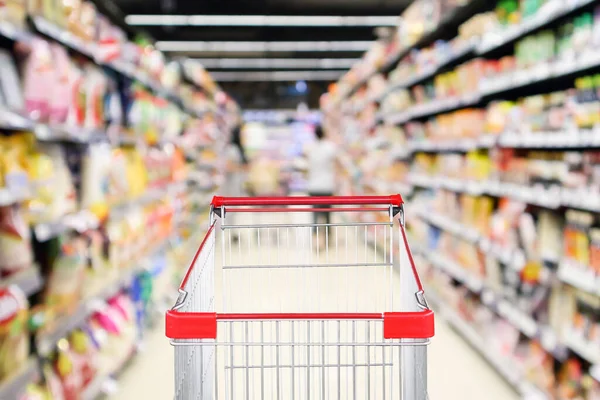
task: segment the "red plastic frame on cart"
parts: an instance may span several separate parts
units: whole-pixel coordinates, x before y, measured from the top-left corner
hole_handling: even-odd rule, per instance
[[[352,205],[383,205],[400,206],[404,203],[400,194],[387,196],[316,196],[294,197],[230,197],[214,196],[211,205],[215,207],[259,206],[306,206],[329,205],[333,206]]]
[[[394,312],[361,314],[345,313],[341,314],[329,313],[297,314],[225,314],[192,312],[188,313],[171,310],[166,313],[166,336],[172,339],[217,339],[217,320],[384,320],[384,339],[426,339],[434,336],[434,313],[430,310],[425,310],[421,312]],[[398,195],[384,196],[337,197],[333,196],[325,197],[275,197],[235,198],[214,196],[212,203],[213,207],[262,206],[282,206],[297,205],[301,206],[338,205],[386,205],[399,206],[403,204],[402,196]],[[423,290],[422,285],[404,231],[404,227],[400,224],[403,240],[419,292]],[[196,253],[180,287],[183,290],[195,263],[214,228],[214,223],[210,228]],[[281,212],[288,211],[281,208]]]
[[[287,313],[265,314],[228,314],[206,313],[185,313],[171,310],[166,313],[166,336],[172,339],[217,339],[217,321],[231,320],[254,321],[281,320],[383,320],[383,335],[385,339],[428,339],[434,337],[434,313],[430,310],[419,312],[362,313]]]

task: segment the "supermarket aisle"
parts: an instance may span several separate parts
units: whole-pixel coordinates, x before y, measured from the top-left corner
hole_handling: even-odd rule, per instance
[[[431,400],[515,400],[519,398],[483,359],[478,356],[457,334],[438,318],[436,337],[430,347],[429,358],[429,392]],[[145,352],[140,354],[119,380],[119,392],[110,399],[116,400],[148,399],[153,400],[171,399],[173,395],[173,350],[164,336],[164,327],[160,325],[148,335]]]

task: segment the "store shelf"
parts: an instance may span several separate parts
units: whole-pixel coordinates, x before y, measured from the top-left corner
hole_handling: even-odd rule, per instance
[[[0,129],[19,131],[32,131],[35,135],[37,140],[45,142],[67,142],[84,144],[110,140],[104,128],[87,128],[74,126],[56,125],[51,125],[43,123],[39,123],[7,109],[0,108]],[[128,139],[120,135],[115,145],[126,144],[139,144],[139,139]]]
[[[596,0],[582,0],[567,2],[559,0],[553,0],[548,2],[534,15],[515,26],[505,29],[500,32],[492,32],[484,36],[477,48],[478,55],[484,55],[501,47],[528,35],[536,30],[552,24],[557,20],[594,2]]]
[[[107,387],[115,375],[119,375],[131,362],[137,353],[133,348],[129,354],[128,354],[113,367],[109,373],[98,376],[90,382],[81,395],[80,400],[95,400],[100,398],[108,392]]]
[[[100,225],[100,220],[91,212],[87,210],[71,213],[50,222],[36,224],[33,228],[34,233],[38,241],[43,242],[59,236],[70,231],[83,232],[97,229]],[[166,185],[147,189],[146,193],[135,199],[127,201],[121,204],[111,207],[110,215],[117,218],[125,215],[131,207],[143,205],[159,199],[167,195],[183,191],[187,184],[183,181],[170,183]]]
[[[538,185],[528,186],[517,184],[494,181],[471,181],[442,177],[436,178],[415,174],[411,174],[408,181],[415,186],[436,189],[441,188],[457,192],[478,195],[485,194],[496,197],[505,197],[526,203],[549,209],[557,209],[561,207],[569,207],[594,212],[600,212],[600,194],[596,193],[591,189],[580,190],[560,187],[556,185],[548,187]]]
[[[0,207],[6,206],[21,202],[30,198],[31,192],[28,188],[24,188],[19,190],[4,188],[0,188]]]
[[[351,96],[363,86],[368,83],[369,80],[379,72],[378,70],[375,70],[368,73],[362,78],[349,88],[349,90],[342,96],[340,97],[344,98],[348,98]]]
[[[85,210],[66,215],[54,221],[45,223],[40,223],[34,226],[33,230],[37,240],[43,242],[59,236],[69,231],[83,232],[90,230],[97,229],[101,223],[96,216],[89,211]]]
[[[15,372],[13,376],[0,383],[0,399],[6,400],[19,399],[23,396],[29,384],[40,376],[38,362],[33,358],[28,361],[23,369]]]
[[[104,301],[113,297],[130,284],[135,276],[147,268],[148,260],[165,251],[167,243],[162,244],[164,245],[157,246],[153,254],[147,257],[134,267],[122,272],[116,280],[107,285],[96,294],[83,301],[72,314],[61,318],[52,324],[50,329],[45,330],[39,333],[36,337],[36,342],[38,353],[43,357],[50,355],[59,340],[66,336],[75,329],[83,325],[87,320],[98,308]]]
[[[36,31],[43,35],[51,38],[66,46],[66,47],[76,51],[81,54],[93,59],[98,50],[95,45],[91,43],[86,43],[85,41],[42,17],[35,16],[31,18],[32,24]]]
[[[540,132],[525,134],[526,133],[510,132],[499,135],[485,135],[475,138],[471,138],[441,141],[435,142],[427,140],[409,141],[409,147],[412,152],[466,152],[478,149],[487,149],[495,147],[531,149],[555,149],[600,148],[600,129],[582,129],[569,132],[565,131],[553,132]]]
[[[444,319],[465,340],[510,384],[513,386],[523,399],[536,400],[547,399],[546,394],[527,381],[520,373],[520,369],[492,351],[484,338],[467,322],[455,311],[443,301],[430,291],[427,291],[427,297],[433,305],[437,315]]]
[[[410,141],[409,144],[410,149],[413,153],[420,152],[466,152],[478,149],[486,149],[493,148],[497,143],[497,137],[490,135],[482,135],[481,137],[475,138],[469,138],[453,140],[436,141],[424,140],[418,140]]]
[[[36,16],[31,18],[31,25],[37,34],[47,37],[88,58],[93,62],[101,66],[110,68],[128,79],[135,80],[157,95],[175,103],[184,108],[185,112],[195,117],[201,116],[203,112],[197,112],[186,107],[183,102],[180,96],[174,91],[163,87],[145,73],[130,65],[120,60],[109,61],[105,62],[98,59],[98,45],[94,43],[88,43],[79,37],[42,17]],[[20,29],[3,22],[0,27],[0,35],[15,41],[30,42],[35,36],[35,34],[25,29]],[[205,88],[201,87],[199,88],[205,90]]]
[[[463,59],[472,53],[475,49],[475,42],[469,42],[456,51],[448,57],[442,60],[436,65],[430,66],[420,73],[411,77],[408,79],[397,83],[391,82],[389,88],[374,100],[380,101],[395,91],[411,87],[438,74],[445,68]]]
[[[28,30],[18,27],[11,23],[7,21],[3,21],[0,25],[0,36],[8,39],[14,41],[26,42],[30,40],[33,36]]]
[[[465,267],[442,255],[420,249],[420,254],[432,264],[436,268],[447,274],[470,290],[472,292],[481,295],[482,303],[500,317],[508,322],[523,334],[531,339],[539,340],[545,350],[554,356],[557,360],[564,360],[567,356],[567,348],[570,348],[569,343],[562,343],[559,339],[557,334],[549,327],[538,323],[535,319],[498,293],[493,288],[487,286],[482,278],[468,271]]]
[[[590,376],[598,382],[600,382],[600,364],[595,364],[597,365],[593,365],[590,369]]]
[[[90,129],[81,127],[59,126],[52,126],[45,124],[35,123],[33,131],[37,139],[41,141],[48,141],[52,142],[57,141],[80,143],[82,144],[108,140],[108,137],[104,129]]]
[[[459,6],[448,12],[442,19],[437,27],[432,31],[426,33],[412,45],[404,48],[400,50],[386,61],[380,70],[382,72],[388,72],[396,66],[400,60],[406,56],[411,50],[425,47],[442,38],[443,34],[447,31],[451,31],[467,20],[476,13],[483,3],[484,5],[486,0],[470,0],[464,5]]]
[[[560,262],[558,270],[558,276],[561,281],[588,293],[600,296],[600,277],[592,271],[590,267],[586,267],[580,266],[565,259]]]
[[[481,96],[492,96],[514,90],[519,89],[532,84],[545,82],[553,79],[562,78],[592,68],[600,67],[600,55],[596,52],[590,50],[575,58],[564,60],[560,60],[550,63],[543,63],[526,70],[520,70],[513,73],[506,74],[502,74],[493,78],[481,81],[479,87]]]
[[[494,242],[488,238],[480,234],[474,229],[457,222],[446,216],[436,213],[431,210],[423,211],[417,211],[417,216],[427,222],[468,242],[478,246],[479,249],[488,256],[493,258],[518,271],[522,269],[526,262],[525,255],[521,250],[507,248]]]
[[[546,63],[533,67],[528,70],[521,70],[508,74],[503,74],[481,81],[479,85],[479,92],[458,98],[450,99],[433,100],[426,104],[414,106],[405,111],[387,114],[383,119],[388,124],[403,124],[412,120],[431,116],[441,113],[473,106],[493,99],[508,92],[520,89],[533,84],[549,82],[554,79],[563,78],[585,70],[600,67],[600,53],[591,50],[575,58],[568,60],[560,60],[550,63]]]
[[[421,210],[416,212],[417,216],[431,224],[436,226],[441,229],[451,233],[456,236],[460,237],[465,240],[472,243],[478,243],[481,239],[480,234],[474,229],[465,226],[443,215],[438,214],[429,210]]]
[[[582,129],[570,131],[525,133],[509,132],[498,135],[482,135],[478,137],[450,140],[433,141],[424,139],[417,139],[409,140],[407,144],[394,150],[398,152],[403,151],[408,159],[413,153],[425,152],[429,153],[458,152],[467,152],[479,149],[490,149],[496,147],[530,149],[554,149],[558,150],[588,148],[600,148],[600,129]]]
[[[583,129],[570,132],[563,131],[559,132],[540,132],[527,134],[513,133],[505,133],[499,136],[498,141],[499,146],[503,147],[512,148],[552,149],[587,148],[595,148],[600,147],[600,130],[596,129]]]
[[[404,111],[393,113],[389,113],[382,117],[387,124],[392,125],[396,125],[403,124],[412,120],[427,117],[465,107],[477,105],[481,100],[481,96],[477,93],[456,98],[452,98],[436,100],[423,104],[419,104],[411,107]]]
[[[17,286],[28,297],[40,291],[44,284],[44,280],[41,274],[38,266],[35,265],[18,272],[6,278],[0,279],[0,288],[7,287],[13,285]]]
[[[569,332],[565,337],[565,341],[569,348],[577,354],[592,364],[600,364],[600,343],[594,343],[588,342],[582,338],[580,334],[576,332]]]
[[[345,100],[351,96],[364,85],[374,76],[379,73],[387,73],[393,69],[398,63],[403,58],[412,50],[424,47],[440,39],[447,31],[451,31],[476,13],[482,4],[486,4],[484,0],[470,0],[467,4],[458,6],[446,14],[435,29],[426,33],[412,45],[402,48],[386,60],[382,66],[368,73],[351,86],[347,91],[339,96],[333,107],[339,106]],[[462,49],[454,56],[450,57],[438,65],[434,71],[428,71],[420,80],[433,76],[438,70],[451,63],[473,52],[474,46],[469,48]],[[393,91],[388,91],[376,99],[380,100]],[[401,84],[395,88],[406,87]]]
[[[17,113],[3,107],[0,110],[0,128],[4,130],[32,130],[35,125],[32,121],[22,116]]]
[[[474,293],[480,293],[484,288],[484,283],[482,278],[470,272],[458,263],[440,254],[431,254],[425,257],[430,261],[433,266],[449,275],[454,279],[462,284]]]

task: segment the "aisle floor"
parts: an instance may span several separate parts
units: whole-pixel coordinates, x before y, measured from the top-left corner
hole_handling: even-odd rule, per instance
[[[511,400],[519,398],[512,390],[475,351],[442,321],[438,318],[436,326],[436,336],[429,348],[429,395],[431,399],[455,400]],[[118,400],[149,399],[153,400],[172,399],[174,391],[174,352],[168,341],[164,336],[164,325],[160,325],[147,335],[143,350],[120,378],[119,391],[111,397]],[[228,254],[229,262],[239,263],[274,264],[293,264],[306,262],[315,263],[315,251],[310,240],[310,229],[306,233],[292,239],[291,247],[281,246],[285,239],[285,231],[280,235],[276,230],[277,240],[271,240],[271,230],[263,243],[262,251],[248,252],[239,245],[240,258]],[[255,288],[262,293],[266,291],[265,286],[276,289],[271,291],[271,295],[276,296],[278,300],[293,291],[311,276],[317,281],[315,290],[309,286],[313,292],[310,297],[317,302],[340,302],[340,298],[328,297],[337,289],[322,290],[337,282],[315,269],[297,277],[289,276],[287,281],[277,276],[278,271],[273,273],[267,272],[270,285],[264,285],[265,279]],[[365,250],[360,256],[355,247],[364,241],[357,231],[343,228],[341,237],[334,240],[338,247],[352,248],[350,256],[372,260],[378,259],[376,254]],[[215,277],[217,284],[223,279],[237,297],[251,298],[256,297],[248,283],[248,271],[243,271],[238,275],[240,282],[230,278]],[[350,290],[352,285],[368,285],[366,279],[360,275],[354,275],[354,283],[347,277],[346,282]],[[330,255],[316,254],[316,259],[321,263]],[[269,248],[273,242],[278,242],[283,249]],[[291,248],[298,245],[307,246],[302,252]],[[238,307],[255,307],[261,304],[251,305],[241,302]],[[373,284],[380,285],[382,278],[378,275]],[[298,307],[311,307],[311,299],[307,305],[298,303]],[[319,290],[319,283],[324,295],[313,293]],[[235,299],[230,299],[228,306],[232,306],[231,300],[236,303]],[[288,303],[278,305],[287,308]],[[347,300],[341,299],[342,307]],[[364,236],[366,241],[367,232],[365,227]],[[292,286],[284,287],[291,282]],[[258,244],[262,243],[259,236]]]

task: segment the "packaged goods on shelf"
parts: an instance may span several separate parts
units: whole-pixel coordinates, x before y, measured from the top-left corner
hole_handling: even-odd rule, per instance
[[[597,334],[600,279],[597,264],[600,189],[597,151],[600,145],[597,70],[600,66],[597,54],[600,8],[594,0],[573,1],[499,0],[456,27],[459,35],[445,25],[454,18],[452,12],[436,19],[436,3],[413,2],[394,38],[394,51],[379,72],[387,73],[387,89],[374,99],[364,95],[367,80],[354,82],[351,91],[336,93],[340,105],[325,109],[329,129],[346,133],[346,145],[353,150],[359,142],[365,149],[373,138],[390,145],[378,147],[370,158],[360,151],[349,152],[365,174],[367,185],[354,184],[355,193],[381,193],[396,187],[413,205],[407,205],[407,223],[426,269],[427,288],[437,300],[438,309],[524,397],[534,392],[543,398],[595,400],[599,395],[600,345]],[[384,160],[394,160],[388,173]],[[431,7],[426,10],[418,8],[426,3]],[[348,103],[361,105],[353,109]]]
[[[426,34],[435,30],[440,24],[446,15],[456,8],[467,4],[467,1],[459,0],[453,0],[449,1],[443,0],[420,0],[412,3],[402,14],[402,21],[397,32],[397,39],[400,44],[400,48],[406,48],[413,45]]]
[[[574,291],[565,286],[552,289],[549,285],[555,266],[542,261],[556,249],[560,249],[562,223],[557,214],[550,215],[545,211],[537,216],[538,224],[532,224],[531,214],[524,212],[525,208],[517,205],[501,208],[493,215],[488,214],[488,233],[482,233],[480,240],[472,243],[464,232],[474,228],[460,215],[451,215],[457,210],[462,210],[462,215],[473,213],[476,208],[462,201],[458,207],[452,200],[455,195],[438,191],[434,207],[423,206],[430,211],[421,214],[419,219],[409,220],[409,228],[416,239],[426,247],[420,249],[430,269],[426,275],[435,293],[443,297],[454,309],[461,310],[463,306],[454,302],[472,298],[483,308],[493,312],[494,319],[511,324],[519,339],[504,356],[508,365],[518,365],[527,381],[534,383],[546,393],[561,399],[558,394],[571,389],[577,395],[593,399],[594,387],[585,375],[590,363],[598,362],[593,349],[598,347],[596,334],[598,298]],[[496,247],[518,249],[526,256],[526,263],[516,271],[516,265],[502,259],[502,253],[496,251]],[[528,359],[534,355],[542,356],[547,367],[542,374],[533,369],[540,364]],[[555,380],[554,373],[557,364],[568,374],[575,368],[578,372],[566,378],[563,373]],[[458,228],[453,228],[435,215],[447,216]],[[471,311],[465,319],[477,327],[471,316],[478,314]],[[564,357],[564,347],[574,354],[567,361]],[[484,337],[499,335],[499,331],[495,329],[487,332]],[[469,246],[480,256],[469,258]],[[522,353],[526,349],[538,349],[533,353]],[[493,326],[486,320],[482,325]],[[514,249],[508,255],[516,254]]]
[[[133,355],[153,317],[153,305],[176,274],[182,273],[169,264],[183,268],[192,250],[189,243],[176,260],[170,251],[184,238],[193,236],[223,171],[218,157],[238,116],[237,106],[198,64],[168,60],[148,42],[129,42],[125,33],[96,11],[91,2],[54,3],[34,1],[27,5],[15,1],[0,6],[0,35],[19,44],[14,53],[0,49],[0,227],[0,295],[3,315],[0,319],[0,399],[95,398],[101,394],[105,381],[120,371]],[[211,166],[203,176],[194,178],[196,185],[188,185],[192,172],[202,164]]]
[[[0,301],[2,305],[2,314],[0,317],[0,381],[6,380],[15,371],[19,371],[26,368],[29,359],[30,349],[28,331],[29,305],[25,294],[18,287],[13,286],[0,289]]]

